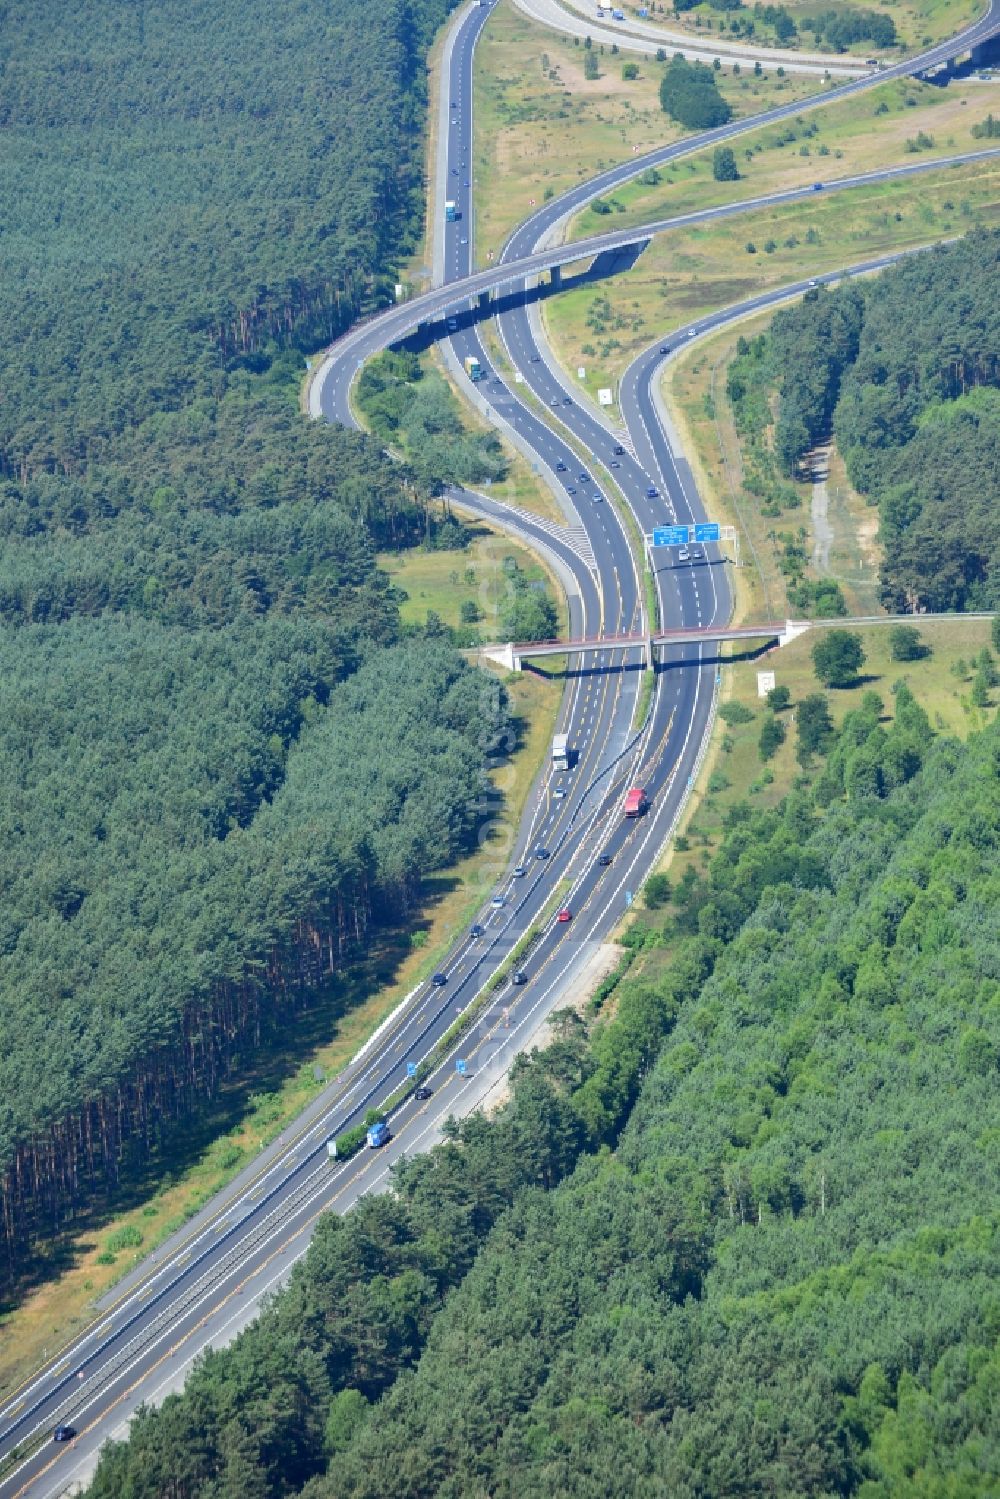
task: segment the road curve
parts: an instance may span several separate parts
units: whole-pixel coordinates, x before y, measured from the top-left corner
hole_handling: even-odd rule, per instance
[[[754,63],[759,60],[764,66],[785,68],[785,72],[818,76],[854,77],[872,70],[862,60],[740,42],[719,37],[717,41],[706,40],[645,22],[631,15],[621,22],[612,21],[610,4],[602,7],[604,18],[597,18],[596,5],[588,6],[557,0],[513,0],[514,4],[529,18],[550,30],[581,38],[589,36],[596,45],[617,45],[621,51],[651,56],[660,48],[683,55],[692,60],[710,63],[717,57],[725,62]]]

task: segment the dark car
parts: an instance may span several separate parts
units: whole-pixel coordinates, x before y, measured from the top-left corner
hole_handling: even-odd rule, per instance
[[[608,853],[604,853],[599,856],[598,863],[600,867],[609,867],[612,863],[612,855]]]
[[[512,976],[512,983],[517,986],[521,986],[526,984],[528,980],[527,974],[523,971],[518,970]]]
[[[541,860],[549,858],[549,852],[544,846],[537,846],[534,850],[534,854],[536,858]]]
[[[621,468],[621,463],[617,460],[613,459],[610,463],[610,468],[614,470]]]
[[[624,455],[625,451],[624,446],[620,444],[615,446],[613,450],[615,455],[620,456]]]
[[[813,183],[813,191],[820,191],[824,189],[824,183],[820,182]]]
[[[443,972],[437,972],[433,975],[432,984],[437,987],[441,987],[446,985],[448,981],[447,975]]]
[[[566,907],[560,909],[557,915],[557,922],[561,924],[569,923],[572,919],[572,912],[570,908]]]
[[[563,405],[569,405],[573,404],[572,398],[566,395],[563,399]]]
[[[669,351],[668,346],[662,346],[659,351],[660,355],[666,355]]]
[[[583,471],[579,475],[580,481],[585,483],[589,481],[589,474]]]
[[[425,1085],[421,1085],[414,1090],[414,1099],[422,1101],[429,1099],[433,1096],[433,1090]]]
[[[567,465],[561,460],[557,462],[556,467],[557,472],[567,472]]]
[[[566,485],[567,493],[571,495],[575,495],[577,491],[576,487],[572,485]]]
[[[67,1442],[73,1440],[77,1435],[76,1430],[73,1426],[66,1424],[60,1424],[55,1427],[53,1431],[53,1441],[58,1442]]]
[[[485,930],[482,924],[476,923],[470,929],[470,936],[473,938],[479,938],[483,936]]]

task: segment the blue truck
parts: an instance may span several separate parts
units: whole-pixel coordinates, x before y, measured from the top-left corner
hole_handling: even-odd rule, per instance
[[[391,1138],[388,1126],[384,1120],[379,1120],[368,1128],[367,1135],[367,1144],[369,1149],[377,1149],[387,1144]]]

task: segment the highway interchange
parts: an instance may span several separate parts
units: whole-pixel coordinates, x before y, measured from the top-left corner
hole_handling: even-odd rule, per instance
[[[309,1113],[178,1235],[122,1284],[91,1326],[0,1407],[0,1499],[29,1492],[44,1499],[91,1472],[97,1450],[137,1406],[178,1385],[197,1350],[229,1339],[304,1252],[318,1215],[384,1186],[394,1159],[432,1145],[446,1116],[467,1111],[568,989],[583,960],[615,928],[666,842],[700,762],[714,710],[718,670],[709,646],[687,646],[660,671],[644,725],[634,725],[641,675],[639,657],[593,652],[571,658],[560,720],[578,754],[571,772],[542,774],[479,920],[483,935],[466,934],[442,964],[446,985],[421,984]],[[689,468],[668,442],[655,391],[661,364],[690,338],[803,289],[786,287],[672,333],[636,359],[621,382],[622,429],[613,427],[571,389],[539,336],[530,276],[588,255],[633,255],[654,227],[546,250],[578,207],[646,168],[810,106],[808,100],[635,158],[542,207],[510,240],[490,270],[474,274],[471,214],[472,68],[475,45],[490,8],[472,4],[454,19],[445,53],[442,139],[435,201],[456,197],[463,217],[443,227],[435,268],[441,287],[362,325],[334,346],[312,383],[313,414],[350,423],[349,389],[363,360],[424,324],[424,338],[441,338],[455,369],[471,354],[490,372],[475,393],[549,478],[570,523],[560,528],[489,497],[461,494],[456,501],[523,538],[545,555],[567,588],[572,636],[615,636],[649,626],[633,532],[705,517]],[[711,546],[691,565],[657,551],[654,584],[659,621],[692,627],[726,623],[731,609],[729,561]],[[408,1070],[433,1056],[430,1100],[407,1099],[391,1114],[392,1144],[344,1162],[330,1162],[325,1143],[406,1084]],[[975,28],[926,56],[820,95],[821,103],[945,59],[1000,28],[1000,0]],[[491,988],[470,1032],[436,1053],[453,1022],[504,966],[526,932],[539,934],[516,964],[528,981]],[[494,315],[497,334],[522,382],[502,379],[481,340],[481,317]],[[620,814],[624,791],[643,784],[652,799],[646,817],[626,823]],[[47,1439],[57,1422],[71,1422],[79,1435],[64,1448]],[[502,284],[507,294],[485,314],[475,299]],[[568,923],[555,919],[562,905],[573,913]],[[705,218],[746,210],[734,204]]]

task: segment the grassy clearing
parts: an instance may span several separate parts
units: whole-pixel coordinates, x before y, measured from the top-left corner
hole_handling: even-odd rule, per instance
[[[570,239],[732,202],[895,165],[904,165],[990,146],[990,140],[975,140],[970,130],[990,113],[1000,112],[1000,82],[954,81],[945,88],[907,80],[887,83],[861,96],[811,110],[796,118],[749,132],[732,145],[741,180],[718,183],[713,176],[713,150],[700,153],[673,164],[657,186],[635,181],[614,192],[614,218],[585,209],[570,224]]]
[[[692,460],[700,490],[712,516],[739,527],[744,564],[736,575],[738,619],[780,618],[802,612],[789,605],[785,578],[778,564],[782,537],[795,539],[812,560],[810,576],[833,578],[841,587],[849,614],[882,614],[879,596],[880,551],[876,539],[879,515],[852,487],[834,444],[827,453],[826,522],[832,537],[824,560],[815,559],[817,539],[811,482],[786,481],[799,494],[800,508],[787,510],[780,519],[762,515],[759,500],[742,488],[742,450],[726,391],[726,374],[740,336],[753,337],[768,326],[774,313],[769,312],[742,321],[699,343],[667,365],[661,387],[686,453]]]
[[[994,225],[1000,218],[1000,162],[940,169],[915,182],[888,183],[746,214],[735,220],[677,230],[656,237],[633,268],[605,284],[570,289],[542,303],[547,332],[565,369],[586,368],[585,386],[593,398],[602,385],[616,390],[621,374],[635,354],[656,336],[706,313],[749,298],[766,289],[872,258],[886,252],[928,244],[964,233],[977,224]]]
[[[504,799],[503,810],[475,851],[455,866],[426,879],[424,904],[407,927],[384,932],[370,951],[357,957],[339,980],[317,995],[310,1011],[297,1015],[284,1040],[276,1039],[252,1069],[223,1087],[212,1109],[194,1128],[172,1140],[170,1153],[154,1153],[125,1198],[92,1205],[97,1226],[64,1239],[33,1267],[34,1284],[16,1306],[0,1307],[0,1394],[11,1391],[92,1318],[92,1303],[138,1260],[180,1227],[302,1111],[329,1079],[337,1074],[405,994],[440,964],[440,958],[486,897],[505,866],[524,802],[549,749],[562,691],[562,681],[531,673],[502,676],[519,732],[519,749],[492,777]],[[450,622],[450,570],[474,567],[482,579],[476,602],[485,603],[494,594],[492,557],[513,554],[532,578],[546,576],[531,554],[485,532],[463,553],[411,553],[394,575],[411,594],[425,593],[426,599],[411,598],[402,610],[426,613],[425,602]]]
[[[683,133],[660,109],[658,95],[662,66],[654,61],[640,61],[640,78],[626,82],[622,77],[623,58],[597,49],[600,76],[594,81],[584,78],[585,47],[540,27],[507,4],[494,9],[476,49],[474,71],[475,113],[473,172],[477,262],[485,265],[489,249],[497,253],[509,234],[537,205],[613,164],[677,139]],[[818,81],[791,77],[732,77],[728,71],[721,88],[739,117],[815,93]]]
[[[894,23],[899,41],[906,48],[922,47],[955,34],[984,12],[983,0],[880,0],[840,0],[834,5],[812,0],[781,0],[781,6],[798,25],[804,19],[828,8],[840,11],[886,9]],[[692,10],[678,15],[669,10],[661,19],[672,32],[686,32],[703,41],[709,40],[712,31],[732,37],[728,30],[729,18],[704,1]],[[788,46],[778,42],[773,25],[769,25],[748,6],[742,16],[754,15],[754,42]],[[796,48],[805,54],[830,50],[824,45],[818,45],[812,32],[807,30],[799,34]],[[872,53],[892,58],[893,52],[879,54],[870,41],[851,45],[847,55],[864,57]],[[627,17],[634,7],[625,9]]]
[[[723,668],[723,700],[742,704],[755,715],[750,722],[729,726],[720,718],[687,811],[681,835],[670,844],[659,867],[670,870],[672,884],[680,880],[688,864],[702,872],[721,839],[726,811],[744,799],[762,807],[775,805],[803,772],[795,757],[794,707],[803,697],[821,690],[813,671],[810,651],[820,632],[814,630],[759,660],[737,660]],[[876,690],[884,702],[886,719],[892,717],[892,684],[903,679],[927,713],[936,732],[964,737],[983,728],[996,714],[1000,694],[993,692],[993,706],[981,711],[970,702],[972,674],[967,665],[990,641],[990,622],[979,620],[929,621],[913,620],[931,654],[917,663],[897,663],[890,660],[888,626],[859,629],[867,657],[863,678],[854,688],[826,693],[833,720],[839,725],[846,713],[859,705],[864,691]],[[757,671],[774,670],[777,685],[790,688],[792,705],[778,716],[787,729],[787,739],[770,761],[762,763],[757,745],[766,706],[757,698]],[[806,776],[820,774],[820,761]]]
[[[407,596],[399,604],[403,624],[424,627],[429,610],[451,629],[465,629],[460,616],[463,604],[473,603],[481,616],[475,627],[483,641],[500,640],[499,614],[511,591],[503,566],[504,557],[513,556],[529,583],[551,584],[545,568],[531,552],[481,525],[472,525],[473,540],[464,551],[426,551],[418,549],[403,553],[379,554],[379,565]],[[554,589],[561,629],[567,626],[565,601],[558,587]]]

